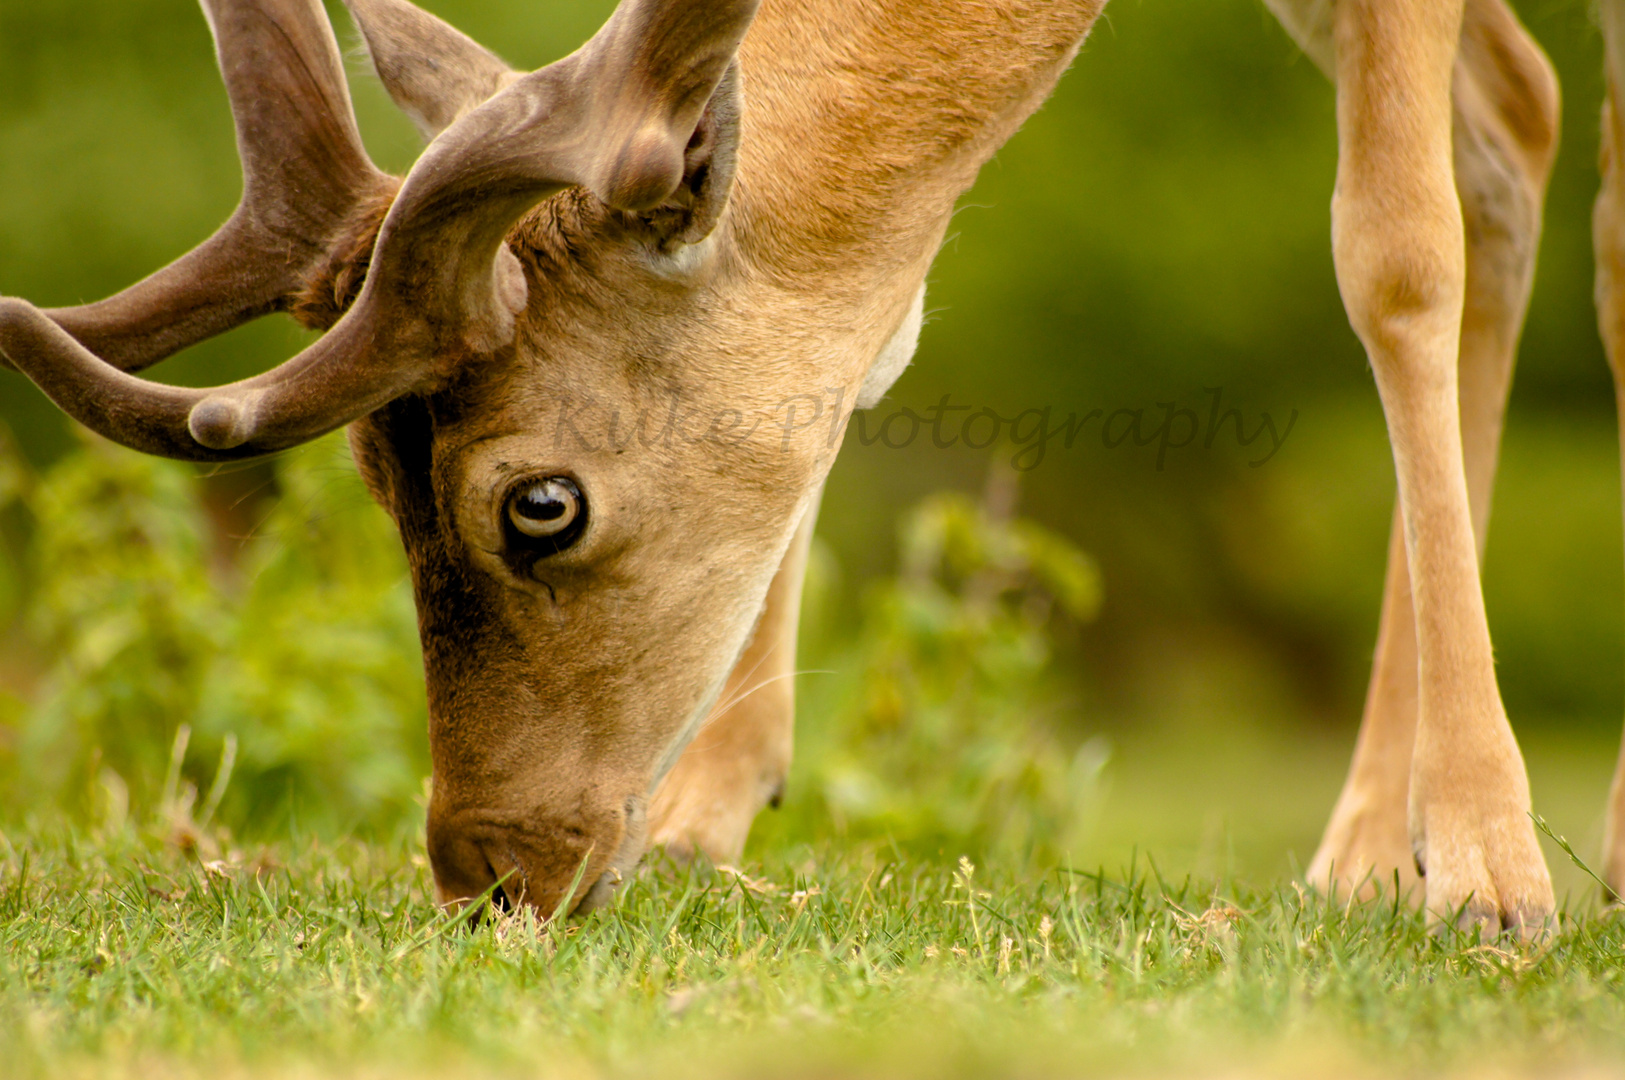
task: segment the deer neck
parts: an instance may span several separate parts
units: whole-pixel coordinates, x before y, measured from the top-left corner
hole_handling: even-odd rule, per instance
[[[973,183],[980,168],[1051,92],[1103,7],[1104,0],[766,0],[740,54],[745,108],[731,232],[759,288],[774,294],[767,302],[804,313],[807,331],[848,335],[844,347],[829,349],[828,381],[853,385],[865,403],[873,403],[906,366],[916,339],[925,278],[959,196]]]

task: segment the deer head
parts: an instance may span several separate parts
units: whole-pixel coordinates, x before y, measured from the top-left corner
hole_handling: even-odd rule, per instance
[[[241,207],[212,239],[168,268],[103,302],[55,311],[0,297],[0,353],[78,421],[126,447],[174,458],[212,463],[277,452],[348,424],[357,467],[398,526],[413,574],[427,674],[434,780],[427,843],[442,900],[463,901],[493,887],[546,913],[598,898],[644,853],[646,802],[712,705],[744,647],[790,539],[812,508],[871,366],[893,378],[911,351],[923,278],[958,193],[1069,60],[1099,3],[1030,5],[1051,32],[1038,49],[993,8],[959,19],[965,41],[1009,39],[1017,53],[969,81],[948,49],[915,57],[907,37],[955,24],[926,9],[778,5],[740,58],[758,0],[625,0],[585,47],[536,73],[521,73],[406,0],[346,0],[385,88],[433,141],[402,181],[378,172],[360,146],[337,45],[320,0],[203,0],[235,117],[245,180]],[[209,336],[277,310],[327,331],[311,348],[261,376],[210,390],[177,389],[133,373]],[[870,72],[851,55],[857,47],[895,50]],[[916,64],[935,64],[936,82],[909,84]],[[895,87],[915,112],[874,99]]]

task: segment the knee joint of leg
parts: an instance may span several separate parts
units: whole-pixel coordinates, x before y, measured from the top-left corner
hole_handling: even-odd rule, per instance
[[[1384,245],[1367,237],[1364,242],[1338,244],[1338,278],[1352,326],[1378,360],[1380,354],[1413,351],[1441,333],[1455,333],[1459,326],[1464,272],[1460,261],[1449,259],[1430,245],[1397,243]],[[1351,252],[1350,246],[1364,251]]]

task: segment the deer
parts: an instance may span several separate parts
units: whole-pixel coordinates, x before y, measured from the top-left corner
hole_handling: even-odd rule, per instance
[[[190,462],[227,462],[276,453],[344,427],[365,486],[398,526],[420,615],[433,775],[425,838],[439,900],[571,912],[602,906],[650,848],[735,861],[758,813],[780,796],[792,756],[797,606],[821,493],[850,410],[875,404],[915,353],[927,274],[959,197],[1077,58],[1105,0],[624,0],[581,50],[525,73],[407,0],[344,0],[378,79],[430,141],[404,178],[384,175],[362,150],[336,36],[320,0],[201,0],[233,111],[244,178],[241,205],[216,234],[180,260],[108,300],[55,310],[0,297],[0,354],[80,424],[131,449]],[[1554,889],[1533,827],[1527,772],[1498,690],[1479,574],[1501,427],[1557,142],[1559,94],[1552,66],[1503,0],[1265,0],[1289,33],[1335,83],[1340,155],[1332,204],[1332,257],[1349,320],[1366,351],[1388,423],[1398,486],[1376,656],[1354,761],[1307,879],[1325,892],[1369,895],[1392,884],[1435,921],[1538,937],[1554,925]],[[1625,387],[1625,192],[1615,91],[1625,77],[1625,1],[1604,0],[1609,72],[1604,183],[1596,213],[1600,320],[1618,385]],[[136,373],[178,350],[275,311],[325,333],[300,354],[254,378],[205,390],[165,386]],[[1607,880],[1625,890],[1625,758],[1611,800]],[[835,423],[788,422],[789,406],[826,401]],[[632,437],[605,431],[651,415],[670,422]]]

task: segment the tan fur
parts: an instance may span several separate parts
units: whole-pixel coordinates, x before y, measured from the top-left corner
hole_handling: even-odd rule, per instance
[[[792,755],[797,627],[802,588],[817,506],[804,518],[770,588],[749,645],[730,674],[722,696],[656,794],[650,810],[650,843],[682,857],[702,853],[721,863],[739,859],[757,812],[782,795]]]
[[[1533,278],[1545,185],[1556,151],[1558,106],[1556,82],[1549,63],[1501,0],[1469,0],[1453,77],[1455,179],[1463,207],[1467,252],[1466,290],[1458,365],[1463,442],[1475,534],[1480,556],[1484,548],[1502,421],[1519,336]],[[1422,898],[1406,813],[1418,703],[1417,646],[1401,515],[1396,511],[1376,654],[1363,722],[1349,778],[1307,874],[1312,882],[1335,893],[1397,887],[1418,903]]]
[[[1346,308],[1371,360],[1388,421],[1398,476],[1418,652],[1418,711],[1408,787],[1409,840],[1425,879],[1425,903],[1432,918],[1455,918],[1528,934],[1541,933],[1555,910],[1551,883],[1529,818],[1530,796],[1523,763],[1500,700],[1479,580],[1477,552],[1464,459],[1457,365],[1466,294],[1466,239],[1453,171],[1451,82],[1463,20],[1461,4],[1442,0],[1342,0],[1335,14],[1340,162],[1333,211],[1334,258]]]
[[[743,223],[741,246],[762,270],[789,287],[810,291],[864,273],[886,272],[932,254],[956,195],[972,183],[979,168],[1051,91],[1104,5],[1104,0],[858,0],[843,3],[768,0],[741,52],[747,108],[738,197]]]

